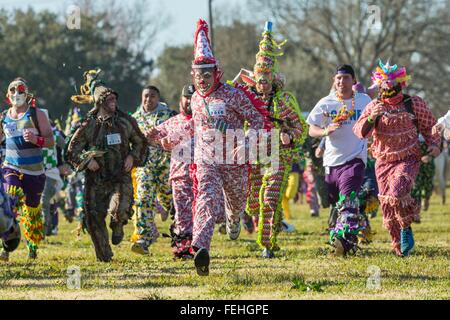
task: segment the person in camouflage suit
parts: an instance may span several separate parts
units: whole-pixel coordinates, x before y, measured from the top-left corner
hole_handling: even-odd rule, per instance
[[[135,202],[137,213],[135,217],[135,230],[132,239],[131,251],[141,254],[148,254],[148,247],[160,236],[154,221],[155,216],[158,211],[156,199],[166,212],[174,213],[171,188],[169,183],[170,153],[155,146],[148,146],[149,155],[148,160],[143,167],[136,169],[136,185],[137,189]],[[141,131],[144,132],[162,123],[175,115],[176,111],[172,110],[165,104],[160,101],[160,94],[159,89],[153,86],[146,86],[142,92],[142,100],[141,105],[133,115],[137,122]]]
[[[97,85],[91,92],[95,106],[88,114],[87,119],[83,121],[70,140],[67,151],[68,161],[79,171],[85,170],[85,208],[87,228],[94,244],[97,260],[104,262],[110,262],[113,255],[109,242],[105,219],[107,215],[111,216],[112,241],[113,245],[118,245],[124,237],[123,227],[132,216],[133,194],[131,175],[131,169],[144,163],[146,159],[147,149],[147,143],[134,118],[119,110],[117,104],[118,93],[102,85]]]

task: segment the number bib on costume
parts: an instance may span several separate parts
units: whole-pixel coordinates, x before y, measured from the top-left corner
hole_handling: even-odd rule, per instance
[[[226,110],[225,103],[221,102],[214,102],[210,104],[209,105],[209,112],[210,116],[214,117],[215,116],[225,116],[226,114]]]
[[[17,131],[17,124],[14,122],[10,122],[12,123],[6,123],[4,126],[5,132],[7,136],[13,136]]]
[[[114,133],[116,134],[111,134],[107,135],[107,144],[110,145],[117,145],[121,143],[121,137],[119,133]]]

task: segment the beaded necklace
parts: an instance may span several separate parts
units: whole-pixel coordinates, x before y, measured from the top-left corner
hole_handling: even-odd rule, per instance
[[[353,116],[355,107],[355,93],[356,92],[352,91],[352,106],[350,110],[347,110],[347,107],[342,96],[340,96],[336,91],[336,96],[338,100],[342,105],[342,106],[338,111],[337,115],[336,116],[333,120],[333,122],[341,122],[345,121],[351,117]]]

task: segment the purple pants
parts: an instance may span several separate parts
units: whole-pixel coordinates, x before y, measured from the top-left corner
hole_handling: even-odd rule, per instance
[[[331,167],[328,175],[327,173],[325,177],[325,182],[327,183],[329,195],[329,200],[331,204],[336,204],[339,199],[339,194],[349,196],[353,190],[358,193],[360,189],[364,179],[365,167],[364,163],[360,158],[356,158],[342,165]]]
[[[45,174],[39,175],[38,176],[23,174],[13,169],[9,168],[2,168],[2,177],[4,189],[7,193],[10,187],[14,186],[22,189],[25,196],[25,204],[30,207],[36,208],[40,205],[42,192],[43,192],[46,178]]]

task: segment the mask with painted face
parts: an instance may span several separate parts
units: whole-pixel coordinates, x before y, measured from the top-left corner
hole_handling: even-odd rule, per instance
[[[18,107],[24,105],[26,102],[28,91],[28,89],[25,83],[21,81],[14,81],[9,85],[8,90],[8,95],[11,103],[13,107]]]

